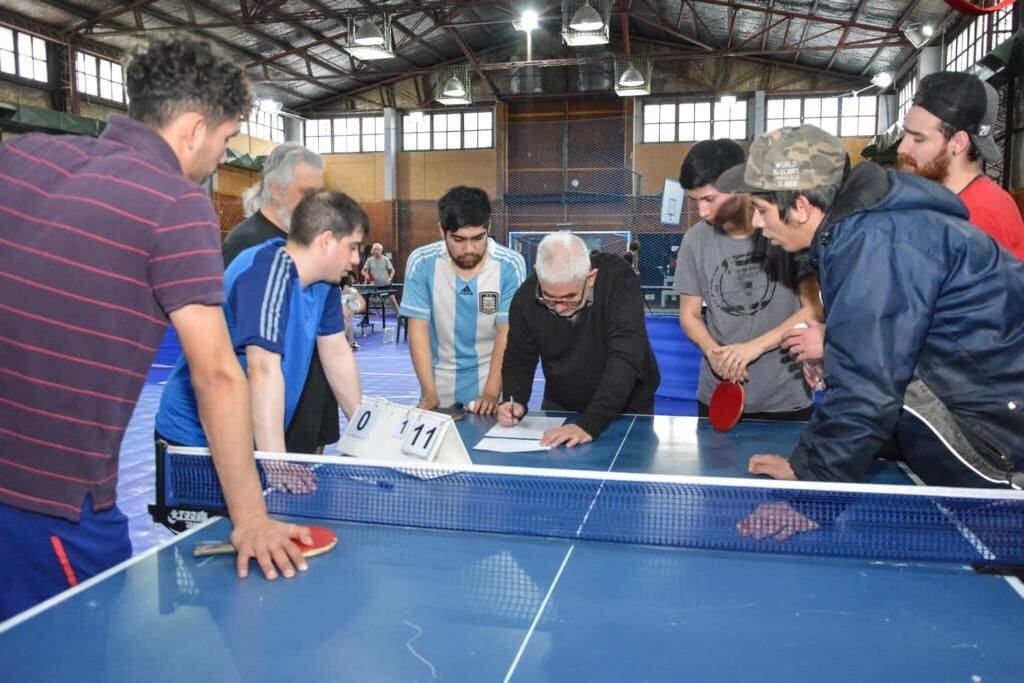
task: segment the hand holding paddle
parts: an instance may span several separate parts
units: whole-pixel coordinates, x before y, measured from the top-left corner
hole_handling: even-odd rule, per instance
[[[308,527],[272,520],[265,514],[236,522],[231,537],[231,544],[237,552],[236,565],[238,576],[243,579],[247,576],[250,559],[256,559],[267,580],[276,580],[279,571],[287,578],[294,577],[296,567],[301,571],[307,570],[308,566],[299,547],[293,541],[311,546],[314,541],[311,531]]]
[[[720,383],[713,393],[709,405],[709,412],[708,416],[713,427],[719,431],[727,431],[733,428],[741,418],[744,408],[745,392],[741,384],[726,381]]]

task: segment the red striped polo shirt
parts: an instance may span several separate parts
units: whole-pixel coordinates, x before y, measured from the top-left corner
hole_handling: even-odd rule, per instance
[[[86,495],[91,494],[97,511],[115,504],[119,447],[168,321],[168,313],[191,303],[218,305],[223,302],[223,272],[218,223],[206,191],[185,177],[175,153],[153,129],[126,117],[112,116],[101,138],[25,135],[0,146],[0,501],[24,509],[77,521]]]

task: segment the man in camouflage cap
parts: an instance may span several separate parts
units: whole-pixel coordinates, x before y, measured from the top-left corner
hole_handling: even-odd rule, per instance
[[[767,132],[752,143],[747,164],[722,175],[723,191],[750,192],[755,208],[754,225],[788,251],[808,249],[809,262],[818,269],[827,327],[824,356],[827,389],[792,456],[758,455],[750,461],[751,472],[781,479],[860,481],[880,446],[895,433],[910,466],[930,484],[1024,487],[1024,265],[967,222],[967,211],[954,195],[925,179],[863,163],[848,172],[845,152],[838,139],[810,125]],[[782,518],[753,520],[763,526],[747,532],[770,535],[794,531]],[[934,438],[931,429],[943,435],[951,450]]]

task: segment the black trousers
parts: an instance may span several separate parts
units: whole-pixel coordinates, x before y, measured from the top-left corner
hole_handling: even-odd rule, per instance
[[[316,453],[321,447],[338,441],[340,437],[339,422],[339,407],[328,382],[316,349],[314,349],[310,367],[296,410],[286,432],[285,439],[288,452],[301,453]]]

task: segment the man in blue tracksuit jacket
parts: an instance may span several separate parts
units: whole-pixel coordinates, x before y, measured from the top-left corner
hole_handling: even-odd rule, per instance
[[[771,241],[792,252],[807,249],[810,263],[818,269],[826,314],[825,359],[827,391],[791,456],[759,455],[751,460],[750,471],[780,479],[860,481],[878,449],[895,434],[910,465],[929,484],[1024,487],[1024,263],[1012,257],[986,234],[967,223],[967,211],[957,197],[938,184],[863,162],[850,172],[847,154],[837,139],[812,125],[767,132],[752,143],[747,163],[727,171],[719,181],[721,191],[752,193],[755,207],[754,223]]]

